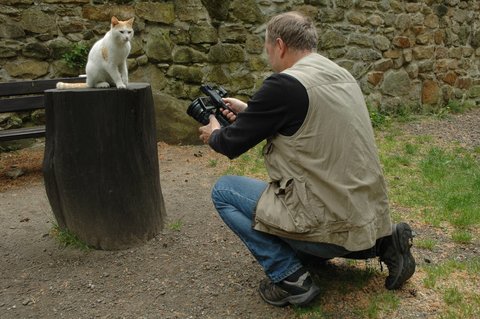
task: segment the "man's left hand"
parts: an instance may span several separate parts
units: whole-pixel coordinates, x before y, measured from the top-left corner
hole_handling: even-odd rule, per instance
[[[213,131],[221,128],[221,127],[218,121],[215,117],[214,115],[210,115],[209,120],[210,118],[210,121],[208,125],[200,127],[199,129],[200,135],[200,140],[201,140],[206,144],[208,144],[209,139]]]

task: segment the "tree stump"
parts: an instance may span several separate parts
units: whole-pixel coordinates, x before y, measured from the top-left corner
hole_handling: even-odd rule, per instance
[[[111,250],[124,249],[144,243],[157,234],[162,228],[165,215],[164,203],[160,182],[153,99],[150,85],[146,83],[131,83],[127,89],[121,90],[115,88],[101,89],[91,89],[49,90],[45,91],[46,124],[46,143],[43,167],[45,185],[48,198],[59,227],[71,231],[87,244],[99,249]]]

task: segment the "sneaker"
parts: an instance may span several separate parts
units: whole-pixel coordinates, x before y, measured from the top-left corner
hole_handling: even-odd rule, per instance
[[[392,235],[386,238],[385,243],[385,247],[380,255],[380,261],[386,263],[389,273],[385,281],[385,287],[389,290],[398,289],[412,276],[415,271],[416,264],[410,250],[413,240],[413,233],[409,225],[405,223],[401,223],[393,225]]]
[[[280,307],[290,304],[298,306],[303,306],[307,304],[311,301],[318,295],[320,291],[319,287],[315,285],[308,271],[307,271],[295,282],[284,280],[276,284],[270,281],[268,278],[261,281],[259,289],[259,292],[264,301],[272,305]]]

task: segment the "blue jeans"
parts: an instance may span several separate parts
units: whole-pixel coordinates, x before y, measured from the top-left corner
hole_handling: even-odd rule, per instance
[[[212,197],[213,203],[220,216],[229,227],[243,242],[263,268],[269,278],[276,283],[281,281],[298,270],[303,266],[297,256],[297,252],[304,253],[328,259],[348,255],[349,251],[337,245],[294,240],[276,236],[257,231],[252,228],[253,218],[257,203],[267,184],[263,181],[241,176],[223,176],[217,181],[212,190]]]

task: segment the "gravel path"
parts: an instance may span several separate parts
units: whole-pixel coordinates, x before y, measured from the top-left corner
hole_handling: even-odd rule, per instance
[[[292,308],[274,308],[262,302],[256,290],[258,283],[263,277],[262,271],[239,240],[225,227],[213,208],[210,199],[210,187],[228,165],[229,161],[203,146],[171,146],[159,144],[161,183],[168,215],[168,222],[163,232],[143,246],[121,251],[83,251],[62,247],[49,235],[53,219],[41,177],[42,147],[14,153],[0,153],[0,315],[1,319],[20,318],[261,318],[293,318],[295,313]],[[345,263],[341,259],[328,267],[320,269],[317,277],[324,289],[317,302],[325,312],[340,318],[358,318],[357,306],[364,309],[370,295],[384,292],[383,283],[386,275],[374,261],[367,265],[378,270],[360,289],[353,284],[367,264],[360,263],[355,266]],[[452,116],[440,121],[431,119],[401,125],[406,134],[432,135],[438,141],[456,141],[462,146],[474,149],[480,147],[480,108],[464,114]],[[407,318],[438,318],[441,313],[441,299],[423,287],[421,271],[401,290],[395,293],[401,302],[396,312],[388,317]],[[14,180],[4,174],[20,166],[25,174]],[[417,260],[424,260],[426,251],[414,250]],[[458,253],[446,246],[442,252],[446,256]],[[442,233],[434,229],[423,229],[434,237]],[[173,224],[180,227],[176,231]]]

